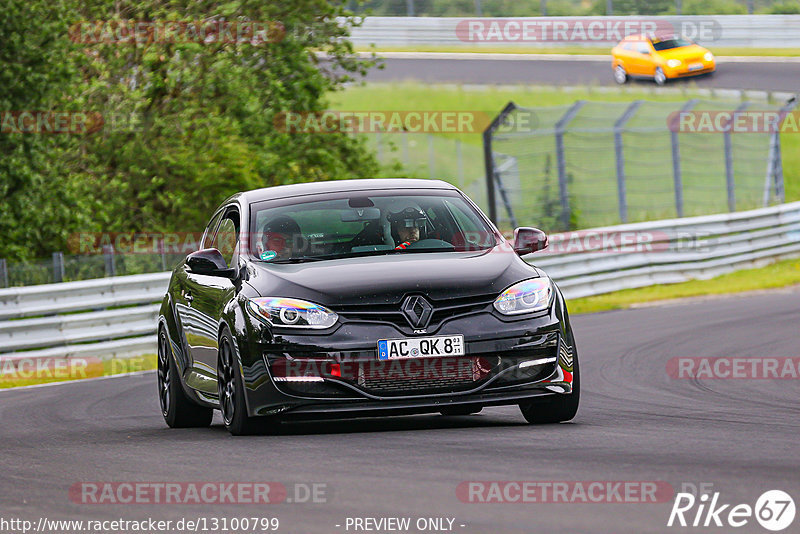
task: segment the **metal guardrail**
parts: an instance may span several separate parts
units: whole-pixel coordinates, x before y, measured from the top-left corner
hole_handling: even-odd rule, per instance
[[[552,235],[550,249],[525,258],[546,270],[569,299],[619,290],[710,277],[739,268],[759,266],[781,258],[800,256],[800,201],[752,211],[614,226]],[[0,290],[0,362],[42,358],[100,357],[105,358],[154,353],[156,349],[155,327],[159,301],[165,293],[170,273],[150,274]],[[625,247],[638,241],[645,250],[629,253]]]
[[[648,21],[678,29],[687,28],[682,32],[703,46],[718,47],[788,48],[800,46],[800,15],[719,15],[707,16],[563,17],[526,17],[512,19],[519,22],[546,23],[569,21],[583,21],[587,24],[591,21]],[[368,46],[373,44],[379,47],[448,46],[518,46],[522,49],[529,49],[541,46],[575,45],[607,47],[619,41],[613,34],[608,40],[595,39],[578,42],[539,42],[531,40],[513,40],[507,39],[478,42],[462,40],[456,30],[460,21],[482,19],[471,17],[366,17],[360,27],[352,28],[350,40],[357,46]],[[687,35],[699,27],[703,32],[697,36]],[[483,21],[503,20],[487,18]]]

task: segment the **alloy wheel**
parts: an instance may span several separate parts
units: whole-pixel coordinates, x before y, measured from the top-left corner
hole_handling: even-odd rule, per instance
[[[158,363],[157,372],[158,376],[159,398],[162,414],[166,417],[170,409],[171,397],[171,375],[169,357],[169,348],[166,333],[162,330],[159,335],[158,352]]]
[[[220,407],[223,419],[226,425],[230,425],[234,418],[236,389],[235,386],[235,376],[233,364],[233,352],[229,342],[224,338],[220,345],[219,353],[218,372],[218,391]]]

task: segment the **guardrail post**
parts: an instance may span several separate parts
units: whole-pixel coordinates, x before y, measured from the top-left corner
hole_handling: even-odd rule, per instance
[[[642,100],[636,100],[627,108],[619,119],[615,122],[614,129],[614,137],[616,157],[616,162],[619,210],[620,219],[622,223],[628,223],[626,192],[625,165],[624,160],[624,147],[622,137],[625,125],[633,116],[642,104]]]
[[[585,101],[579,100],[573,104],[555,125],[556,154],[559,184],[560,201],[562,210],[561,219],[563,230],[570,230],[570,212],[567,177],[564,144],[563,139],[566,128],[570,122],[584,105]]]
[[[736,212],[735,187],[735,181],[733,163],[733,156],[731,132],[736,115],[746,110],[749,106],[749,102],[744,102],[735,110],[723,133],[725,158],[726,180],[727,193],[729,212]]]
[[[9,283],[7,266],[6,259],[0,257],[0,287],[5,287],[3,288],[9,287]]]
[[[678,132],[673,128],[671,132],[672,157],[673,167],[674,184],[676,211],[678,217],[684,217],[683,189]],[[690,111],[697,103],[698,99],[692,99],[684,104],[679,113],[684,113]]]
[[[103,245],[103,251],[105,263],[105,272],[107,277],[114,276],[116,275],[116,268],[115,264],[114,251],[112,245]]]
[[[487,191],[487,197],[488,213],[490,220],[497,225],[497,210],[495,194],[495,180],[500,178],[496,176],[492,148],[492,137],[495,131],[505,120],[510,113],[518,107],[513,102],[509,102],[501,112],[492,121],[483,133],[484,157]]]
[[[65,274],[63,252],[52,252],[53,272],[53,283],[59,283],[64,281]]]
[[[406,4],[407,16],[409,17],[413,17],[415,16],[414,5],[414,0],[406,0]]]

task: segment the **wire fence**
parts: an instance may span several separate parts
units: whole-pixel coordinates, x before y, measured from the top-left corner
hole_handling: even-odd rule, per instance
[[[537,225],[548,231],[595,227],[631,222],[746,210],[784,201],[780,133],[763,128],[741,133],[719,122],[721,116],[733,118],[743,115],[749,117],[785,116],[795,105],[794,99],[782,106],[760,104],[757,111],[749,109],[750,103],[738,104],[693,100],[682,103],[658,103],[638,100],[632,103],[577,102],[568,106],[540,108],[522,108],[510,103],[484,135],[485,149],[492,156],[487,163],[487,177],[495,186],[487,188],[489,215],[502,226]],[[518,123],[523,116],[529,123],[535,117],[536,128],[503,130],[503,125]],[[685,124],[704,124],[704,116],[715,131],[690,130]],[[686,115],[695,122],[679,122]]]

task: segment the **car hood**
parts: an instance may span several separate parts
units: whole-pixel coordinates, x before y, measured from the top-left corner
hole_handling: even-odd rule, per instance
[[[705,54],[708,50],[698,45],[694,44],[689,46],[681,47],[660,51],[658,53],[664,60],[673,59],[677,59],[683,61],[699,59],[702,59]]]
[[[398,303],[409,293],[423,294],[433,299],[499,294],[505,288],[520,280],[540,276],[539,272],[507,248],[499,246],[487,251],[473,252],[419,253],[398,254],[340,259],[298,264],[275,264],[253,262],[249,270],[249,284],[263,296],[289,297],[305,299],[329,306],[383,304]]]

